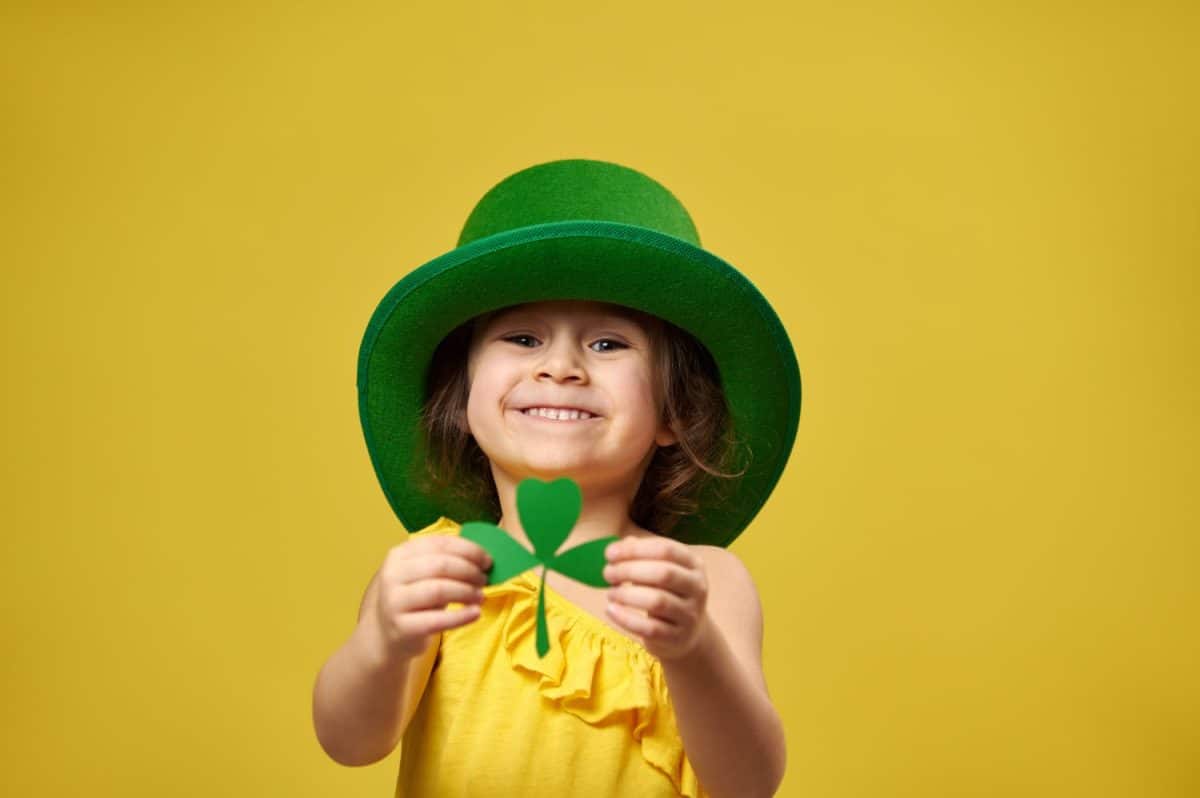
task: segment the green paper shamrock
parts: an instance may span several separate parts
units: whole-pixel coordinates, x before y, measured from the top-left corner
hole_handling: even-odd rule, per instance
[[[539,564],[544,565],[539,586],[536,632],[536,644],[539,657],[544,657],[549,649],[549,638],[544,607],[545,580],[547,570],[554,570],[580,582],[596,587],[609,587],[602,574],[606,563],[605,548],[620,539],[615,535],[581,544],[560,554],[555,554],[568,536],[580,514],[582,499],[580,488],[573,480],[563,477],[548,483],[529,477],[517,485],[517,508],[522,526],[535,548],[532,554],[501,528],[486,522],[470,522],[463,524],[460,534],[486,549],[494,561],[488,576],[488,585],[499,584]]]

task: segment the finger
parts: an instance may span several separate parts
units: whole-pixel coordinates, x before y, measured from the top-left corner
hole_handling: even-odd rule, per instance
[[[643,641],[669,639],[677,633],[678,627],[650,617],[645,615],[640,611],[609,602],[606,608],[606,614],[626,630],[637,636]]]
[[[701,564],[700,556],[687,545],[673,539],[662,537],[629,537],[612,544],[606,548],[606,559],[611,563],[637,559],[662,560],[676,563],[686,568],[699,568]]]
[[[487,584],[487,574],[475,561],[449,554],[435,552],[422,556],[403,559],[395,564],[391,573],[392,578],[404,583],[410,583],[429,578],[440,577],[462,581],[481,586]]]
[[[404,621],[406,628],[414,634],[427,635],[462,626],[477,619],[481,613],[481,608],[477,605],[469,605],[464,607],[451,610],[428,610],[409,614]]]
[[[652,617],[673,625],[680,625],[690,617],[691,613],[688,603],[675,594],[661,590],[633,584],[626,584],[611,588],[608,592],[609,601],[620,605],[645,611]]]
[[[454,580],[436,578],[423,580],[405,585],[398,592],[395,606],[389,609],[401,612],[430,609],[440,609],[450,602],[460,602],[466,604],[479,604],[483,599],[483,590],[475,586]]]
[[[456,535],[435,535],[437,536],[419,537],[408,540],[398,548],[407,550],[409,556],[414,556],[419,553],[436,551],[454,555],[475,563],[485,571],[492,567],[492,558],[484,548],[475,542]]]
[[[683,598],[688,598],[702,592],[703,581],[699,572],[686,569],[676,564],[655,560],[635,560],[607,566],[603,573],[604,578],[613,585],[629,582],[667,590]]]

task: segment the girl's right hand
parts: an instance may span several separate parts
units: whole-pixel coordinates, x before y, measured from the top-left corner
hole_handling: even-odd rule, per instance
[[[480,545],[456,535],[431,535],[414,538],[390,549],[378,574],[379,582],[373,616],[384,647],[388,654],[407,659],[415,657],[424,651],[431,635],[470,623],[479,617],[483,598],[482,587],[487,584],[487,572],[492,566],[492,558]],[[448,602],[459,602],[466,606],[452,610],[445,608]]]

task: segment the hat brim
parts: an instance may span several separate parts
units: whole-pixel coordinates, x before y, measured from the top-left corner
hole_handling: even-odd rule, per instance
[[[670,535],[688,543],[728,546],[751,522],[778,481],[794,443],[801,404],[800,372],[788,335],[769,303],[745,276],[717,256],[684,240],[643,227],[603,221],[566,221],[523,227],[472,241],[423,264],[395,284],[374,311],[360,346],[357,381],[360,417],[371,461],[393,512],[410,532],[448,515],[447,508],[416,489],[419,422],[431,357],[439,342],[458,325],[479,314],[515,304],[543,300],[585,299],[623,305],[660,316],[703,341],[717,364],[738,437],[750,450],[748,469],[722,503],[701,506],[700,513],[681,519]],[[460,521],[483,520],[485,508],[459,507]]]

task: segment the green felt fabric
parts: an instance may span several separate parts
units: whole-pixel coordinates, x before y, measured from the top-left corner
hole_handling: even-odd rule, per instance
[[[698,246],[699,238],[685,210],[666,189],[632,169],[598,160],[554,161],[516,173],[487,193],[470,215],[460,238],[465,243],[410,272],[387,292],[370,319],[358,354],[359,411],[368,451],[386,497],[401,523],[412,531],[443,516],[473,521],[487,515],[482,507],[440,505],[414,489],[419,437],[418,423],[430,357],[440,340],[459,324],[476,315],[510,305],[537,300],[586,299],[614,303],[653,313],[692,333],[709,348],[717,364],[736,428],[752,453],[749,468],[724,503],[701,502],[701,512],[680,521],[671,535],[687,542],[727,546],[746,528],[763,504],[781,475],[795,439],[801,403],[800,372],[787,332],[768,302],[748,279],[727,262]]]

